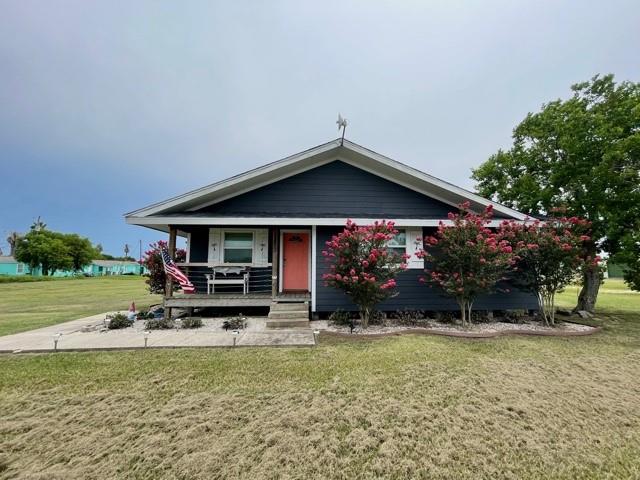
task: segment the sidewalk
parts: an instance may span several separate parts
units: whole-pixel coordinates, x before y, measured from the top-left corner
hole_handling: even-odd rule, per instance
[[[58,351],[65,351],[134,349],[145,348],[142,322],[136,322],[136,326],[120,330],[94,331],[82,331],[83,327],[102,325],[106,313],[84,318],[25,332],[0,337],[0,353],[54,352],[54,335],[61,333],[58,343]],[[200,329],[156,330],[150,331],[147,344],[148,348],[199,347],[232,347],[234,336],[230,331],[224,331],[221,327],[223,319],[203,319],[206,325]],[[311,346],[315,344],[312,329],[265,330],[265,318],[247,318],[248,326],[237,335],[235,346]]]

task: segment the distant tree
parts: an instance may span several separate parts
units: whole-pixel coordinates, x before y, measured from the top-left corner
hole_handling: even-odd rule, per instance
[[[20,238],[21,237],[19,233],[15,231],[13,231],[8,235],[6,239],[9,245],[10,249],[9,255],[14,256],[17,243]]]
[[[556,100],[544,105],[539,113],[530,113],[513,131],[513,146],[507,151],[500,150],[473,172],[480,193],[533,216],[551,212],[554,207],[567,207],[567,215],[586,219],[592,223],[592,239],[587,246],[589,255],[593,258],[602,250],[610,253],[614,259],[627,261],[630,266],[627,279],[640,278],[639,242],[640,219],[640,83],[624,82],[616,84],[613,75],[594,76],[590,81],[572,86],[573,96],[566,101]],[[594,311],[600,283],[600,269],[592,265],[584,269],[582,287],[576,309]],[[631,287],[640,287],[631,280]]]
[[[32,271],[37,268],[41,268],[43,276],[47,276],[57,270],[65,270],[73,267],[73,260],[70,254],[69,249],[64,240],[64,235],[58,233],[45,230],[37,230],[33,229],[24,236],[20,238],[16,246],[15,253],[16,260],[28,264]]]
[[[96,251],[101,255],[103,253],[104,249],[101,243],[97,243],[95,246]]]
[[[124,258],[128,258],[130,250],[129,244],[125,243],[124,248]]]
[[[62,238],[67,248],[69,256],[71,257],[73,271],[77,271],[82,270],[86,265],[90,264],[92,260],[98,257],[98,253],[91,243],[89,239],[80,236],[76,234],[64,234]]]
[[[149,245],[150,249],[145,252],[142,263],[149,271],[148,277],[146,281],[147,284],[151,293],[156,293],[165,294],[166,282],[166,273],[165,275],[161,254],[161,247],[167,247],[167,242],[160,240]],[[177,262],[182,262],[186,261],[186,250],[182,249],[176,249],[174,260]]]

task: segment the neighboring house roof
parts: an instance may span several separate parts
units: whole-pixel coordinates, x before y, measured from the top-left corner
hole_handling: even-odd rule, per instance
[[[217,203],[325,164],[339,160],[440,201],[454,207],[465,201],[469,201],[473,210],[481,210],[491,204],[497,213],[519,220],[524,220],[526,215],[510,208],[423,172],[349,141],[337,139],[313,148],[226,179],[149,206],[125,214],[128,223],[149,225],[167,223],[180,214],[186,214],[197,217],[193,212],[204,207]]]
[[[0,256],[0,263],[6,264],[19,263],[13,256]]]

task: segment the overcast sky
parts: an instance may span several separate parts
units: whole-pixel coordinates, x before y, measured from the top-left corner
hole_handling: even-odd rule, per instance
[[[570,95],[569,86],[599,73],[614,73],[618,80],[640,81],[640,1],[588,1],[352,1],[290,2],[60,1],[0,0],[0,247],[7,252],[6,233],[12,230],[25,231],[39,214],[52,229],[79,233],[103,244],[107,252],[120,255],[123,244],[147,243],[161,234],[124,224],[123,213],[323,143],[337,136],[335,121],[339,111],[349,119],[348,139],[463,187],[473,187],[469,172],[499,148],[509,146],[512,127],[544,102]]]

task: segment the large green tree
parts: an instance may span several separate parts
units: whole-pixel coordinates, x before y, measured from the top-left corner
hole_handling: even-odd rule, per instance
[[[42,274],[46,276],[58,270],[80,270],[99,255],[88,239],[75,234],[66,234],[55,232],[41,228],[39,229],[31,229],[25,236],[18,239],[15,251],[15,258],[19,261],[28,264],[32,271],[37,268],[41,268]]]
[[[545,214],[557,207],[565,207],[568,214],[588,219],[592,224],[593,239],[588,246],[592,257],[602,250],[630,264],[627,280],[637,279],[640,272],[640,263],[637,259],[640,224],[640,84],[631,82],[615,83],[613,75],[594,76],[590,81],[572,86],[573,95],[567,100],[556,100],[543,105],[541,111],[529,114],[513,131],[513,146],[508,150],[500,150],[473,172],[479,193],[531,215]],[[591,266],[583,270],[583,286],[575,309],[594,311],[601,276],[597,267]],[[629,282],[636,288],[640,287],[638,283]]]
[[[63,270],[72,268],[73,261],[68,248],[64,241],[63,235],[58,233],[45,230],[37,230],[33,229],[19,240],[16,247],[15,256],[16,260],[28,264],[32,271],[37,268],[41,268],[42,275],[47,276],[57,270]]]

